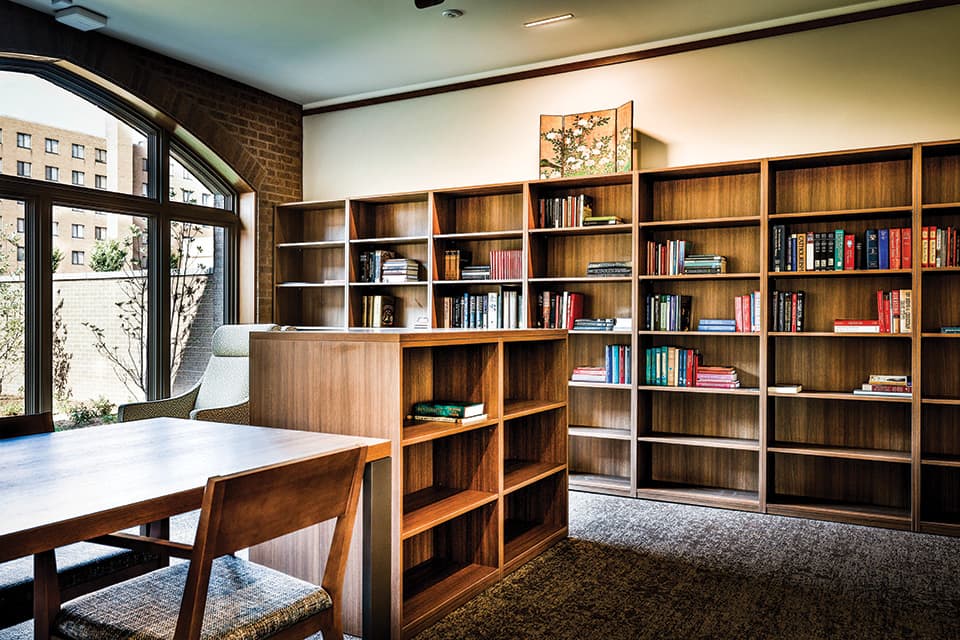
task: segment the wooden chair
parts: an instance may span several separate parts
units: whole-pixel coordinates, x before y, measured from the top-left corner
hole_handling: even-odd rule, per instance
[[[227,476],[210,478],[206,486],[197,535],[189,563],[167,567],[64,604],[55,624],[55,636],[77,640],[134,637],[142,639],[189,640],[242,637],[246,640],[265,638],[302,639],[322,630],[324,640],[342,639],[341,598],[347,557],[357,508],[366,450],[364,446],[336,453],[312,457]],[[227,554],[333,518],[337,518],[330,549],[320,587]]]

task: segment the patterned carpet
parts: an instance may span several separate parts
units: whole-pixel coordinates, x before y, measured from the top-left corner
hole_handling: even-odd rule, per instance
[[[793,639],[960,638],[960,539],[906,533],[880,529],[570,492],[570,538],[506,578],[419,635],[416,640],[564,640],[616,640],[718,638]]]

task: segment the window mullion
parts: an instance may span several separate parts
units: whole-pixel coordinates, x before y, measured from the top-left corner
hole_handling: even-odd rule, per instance
[[[53,306],[52,261],[52,201],[46,197],[25,200],[25,320],[25,411],[31,413],[52,410],[53,394],[52,385]]]
[[[171,259],[169,215],[161,205],[161,214],[150,221],[148,263],[149,303],[154,311],[148,315],[148,349],[149,375],[148,383],[149,397],[153,399],[169,397],[171,387],[170,356],[170,266]],[[161,132],[157,139],[157,152],[154,158],[155,178],[154,182],[162,206],[169,201],[169,141],[167,132]]]

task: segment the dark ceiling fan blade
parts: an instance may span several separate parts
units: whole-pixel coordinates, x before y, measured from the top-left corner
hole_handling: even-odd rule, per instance
[[[415,4],[418,9],[423,9],[442,4],[444,0],[415,0]]]

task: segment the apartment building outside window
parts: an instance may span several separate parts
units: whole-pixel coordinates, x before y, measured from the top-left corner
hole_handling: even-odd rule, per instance
[[[80,239],[84,238],[84,224],[71,224],[71,237],[75,239]]]
[[[59,222],[57,221],[53,221],[52,224],[52,235],[55,237],[59,236]]]
[[[32,168],[30,162],[22,161],[17,161],[17,175],[21,177],[31,177],[31,172]]]
[[[51,154],[59,154],[59,140],[51,138],[45,138],[45,152]]]
[[[107,239],[107,228],[100,226],[95,226],[95,240],[102,241]]]
[[[73,185],[82,186],[84,185],[85,175],[83,171],[73,170],[71,176],[71,182]]]
[[[17,261],[20,262],[24,262],[25,258],[25,247],[23,246],[19,246],[18,244],[17,249]]]
[[[84,265],[84,252],[75,250],[71,252],[71,265]]]
[[[54,166],[45,166],[45,179],[49,181],[59,181],[59,168]]]
[[[31,134],[19,132],[17,134],[17,145],[19,148],[32,149],[32,138]]]
[[[16,232],[21,234],[25,232],[25,218],[17,218],[16,223]]]
[[[71,146],[71,154],[73,158],[78,159],[84,159],[85,155],[85,148],[83,144],[73,143]]]
[[[95,187],[99,189],[107,189],[107,177],[104,175],[95,175]]]
[[[107,149],[97,148],[95,150],[95,161],[99,163],[107,163]]]

